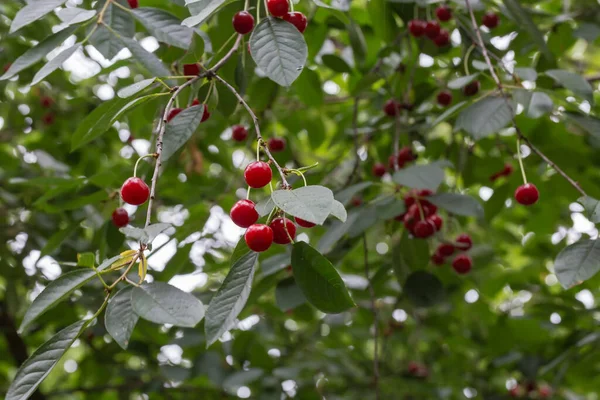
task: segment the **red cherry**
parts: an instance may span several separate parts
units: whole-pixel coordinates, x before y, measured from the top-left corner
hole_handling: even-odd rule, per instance
[[[538,393],[538,397],[541,399],[550,399],[552,395],[552,389],[548,386],[541,386],[539,389]]]
[[[254,24],[254,17],[249,12],[245,11],[240,11],[234,15],[232,22],[235,31],[240,34],[244,35],[252,31]]]
[[[54,102],[52,98],[48,96],[43,96],[42,98],[41,96],[40,102],[41,106],[45,108],[50,108]]]
[[[506,163],[503,170],[501,172],[503,176],[509,176],[512,174],[513,170],[512,164]]]
[[[418,238],[427,238],[431,236],[435,233],[435,226],[429,221],[427,220],[417,221],[414,227],[414,235]]]
[[[244,126],[240,125],[236,125],[232,127],[232,139],[235,141],[240,142],[245,141],[248,135],[248,131]]]
[[[300,12],[289,12],[282,16],[284,20],[291,23],[297,28],[300,33],[304,32],[307,26],[307,21],[308,23],[306,16]]]
[[[448,91],[445,90],[438,93],[437,97],[437,101],[439,105],[444,106],[444,107],[450,105],[452,101],[452,94]]]
[[[115,226],[119,228],[122,227],[126,226],[129,222],[129,216],[127,212],[124,208],[117,208],[112,214],[112,221]]]
[[[519,186],[516,190],[514,196],[517,202],[523,205],[529,206],[534,204],[538,201],[539,197],[539,192],[536,186],[530,183]]]
[[[194,76],[199,75],[200,71],[200,68],[198,64],[194,63],[192,64],[184,64],[183,67],[183,71],[184,75],[189,76]]]
[[[415,154],[411,148],[407,146],[403,146],[405,147],[401,148],[398,154],[398,159],[400,163],[410,162],[413,161],[417,158]]]
[[[439,33],[433,40],[435,44],[438,48],[444,47],[450,44],[450,40],[449,33],[446,29],[441,29]]]
[[[460,274],[465,274],[469,272],[471,270],[472,266],[472,261],[470,257],[468,255],[464,254],[458,254],[454,259],[452,263],[452,266],[455,271]]]
[[[482,20],[483,24],[484,25],[488,28],[491,29],[495,28],[499,23],[499,18],[497,14],[493,12],[489,12],[484,15]]]
[[[435,214],[428,217],[428,220],[434,224],[435,228],[436,231],[440,231],[442,227],[443,223],[443,220],[439,215]]]
[[[381,163],[377,163],[373,165],[372,170],[372,174],[377,177],[381,177],[385,175],[386,169],[385,165]]]
[[[408,26],[411,35],[414,37],[422,37],[425,32],[426,26],[426,22],[421,20],[410,20]]]
[[[408,370],[409,374],[414,375],[415,375],[420,371],[421,367],[418,362],[411,361],[408,365]]]
[[[438,254],[444,257],[446,257],[450,256],[454,253],[455,249],[455,248],[452,244],[446,243],[441,243],[436,250],[436,254]]]
[[[405,162],[398,160],[399,157],[397,155],[393,155],[393,154],[389,156],[388,161],[388,165],[390,170],[394,170],[395,168],[395,164],[397,163],[399,169],[404,168]]]
[[[184,110],[180,108],[174,108],[170,110],[167,116],[167,122],[169,122],[176,116]]]
[[[296,233],[296,228],[294,224],[290,219],[278,217],[273,220],[269,226],[273,231],[273,241],[277,244],[287,244],[291,242],[295,237]]]
[[[421,189],[417,191],[417,195],[420,197],[425,197],[433,195],[433,191],[429,189]]]
[[[123,184],[121,188],[121,197],[125,202],[129,204],[138,206],[145,203],[148,199],[150,192],[149,188],[145,182],[141,178],[135,177],[129,177]]]
[[[385,104],[383,108],[385,114],[391,117],[393,117],[397,115],[402,108],[401,104],[396,100],[394,99],[389,99]]]
[[[439,266],[445,264],[445,258],[441,255],[436,252],[431,257],[431,262],[435,265]]]
[[[443,22],[450,20],[452,17],[452,13],[451,9],[447,7],[442,5],[443,6],[439,6],[436,10],[436,15],[438,19],[439,20]]]
[[[440,33],[440,28],[441,30],[439,23],[436,21],[428,21],[426,24],[425,31],[425,35],[429,38],[433,40],[433,39],[437,38]]]
[[[455,241],[458,245],[456,246],[459,250],[464,251],[465,251],[469,250],[472,246],[472,240],[470,236],[466,234],[462,234],[458,236],[457,237]]]
[[[200,105],[200,101],[198,99],[194,99],[192,103],[191,102],[191,106],[193,106]]]
[[[245,179],[247,184],[252,188],[261,188],[265,186],[271,182],[272,178],[272,171],[269,165],[265,162],[260,161],[256,161],[249,164],[246,168],[244,174]]]
[[[138,8],[139,5],[138,0],[127,0],[129,5],[132,9],[134,9]]]
[[[480,87],[480,81],[476,80],[472,82],[463,87],[463,92],[465,96],[472,96],[476,95],[479,91]]]
[[[3,72],[7,72],[10,68],[12,64],[13,63],[8,63],[4,65],[3,68]]]
[[[521,397],[521,390],[520,386],[517,385],[509,390],[509,393],[510,397],[514,398],[518,398]]]
[[[288,0],[267,0],[267,7],[270,14],[276,17],[282,17],[287,13],[289,9],[289,5]]]
[[[53,113],[49,112],[50,113],[46,113],[42,118],[42,122],[46,125],[50,125],[54,124],[55,120],[55,117]]]
[[[295,222],[300,226],[306,228],[311,228],[315,226],[316,224],[304,220],[297,217],[295,217]]]
[[[356,207],[363,205],[361,204],[363,203],[361,198],[359,197],[353,197],[351,201],[352,205]]]
[[[534,381],[530,381],[526,383],[526,385],[525,389],[527,392],[528,393],[535,391],[537,389],[537,385]]]
[[[250,249],[256,252],[261,252],[265,251],[270,248],[273,241],[273,230],[269,226],[262,224],[254,224],[248,228],[244,236],[246,243]]]
[[[427,218],[432,216],[436,214],[437,210],[437,206],[434,205],[425,200],[421,201],[421,203],[424,215]]]
[[[268,141],[268,147],[271,152],[279,152],[284,150],[286,144],[285,139],[281,138],[270,138]]]
[[[250,200],[244,199],[236,202],[232,208],[231,207],[230,216],[233,222],[238,226],[243,228],[247,228],[254,224],[259,219],[259,215],[255,208],[255,203]]]

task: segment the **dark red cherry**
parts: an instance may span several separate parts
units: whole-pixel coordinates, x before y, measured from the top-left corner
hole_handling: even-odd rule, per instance
[[[248,131],[244,126],[240,125],[236,125],[232,127],[232,139],[235,141],[240,142],[245,141],[248,135]]]
[[[517,202],[523,205],[529,206],[534,204],[538,201],[539,197],[539,192],[536,186],[530,183],[519,186],[516,190],[514,196]]]
[[[419,37],[424,36],[427,23],[424,21],[415,19],[410,21],[409,22],[408,26],[410,34],[414,37]]]
[[[457,243],[456,247],[461,251],[465,251],[469,250],[472,246],[472,240],[470,236],[466,234],[462,234],[458,236],[457,237],[455,241]]]
[[[259,218],[259,215],[255,208],[255,203],[250,200],[245,199],[239,201],[235,203],[230,212],[230,216],[233,222],[238,226],[243,228],[247,228],[256,223]]]
[[[275,17],[283,17],[289,10],[289,5],[288,0],[267,0],[267,6],[269,13]]]
[[[125,209],[120,207],[120,208],[115,209],[115,210],[112,214],[112,221],[115,226],[119,228],[122,227],[126,226],[129,222],[129,216],[126,210]]]
[[[439,6],[436,10],[436,13],[437,19],[443,22],[449,21],[452,17],[452,13],[451,9],[446,6],[442,5],[443,6]]]
[[[468,255],[464,254],[458,254],[454,259],[452,263],[452,266],[455,271],[460,274],[465,274],[469,272],[471,270],[472,266],[472,261],[470,257]]]
[[[490,29],[492,29],[498,26],[499,22],[499,17],[496,13],[492,12],[487,12],[483,17],[482,21],[484,26],[485,26]]]
[[[439,92],[437,96],[437,100],[438,104],[445,107],[451,104],[452,100],[452,94],[448,91],[444,90],[444,91]]]
[[[245,11],[240,11],[234,15],[232,22],[235,31],[240,34],[244,35],[252,31],[254,24],[254,17],[249,12]]]
[[[317,224],[311,223],[313,222],[306,221],[297,217],[295,217],[295,220],[298,225],[305,228],[311,228],[315,226]]]
[[[433,40],[434,39],[440,34],[440,30],[441,30],[439,23],[436,21],[428,21],[426,24],[425,31],[425,35],[429,38]]]
[[[300,33],[304,32],[307,26],[307,22],[308,22],[306,17],[303,13],[299,12],[287,12],[283,17],[284,20],[291,23],[297,28]]]
[[[296,233],[296,227],[294,223],[290,220],[286,218],[278,217],[273,220],[269,226],[270,226],[273,231],[273,241],[277,244],[287,244],[292,242],[295,237]]]

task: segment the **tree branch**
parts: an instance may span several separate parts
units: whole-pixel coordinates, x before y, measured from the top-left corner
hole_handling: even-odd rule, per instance
[[[379,351],[378,347],[379,337],[379,321],[376,300],[376,295],[371,281],[368,257],[368,250],[366,234],[363,234],[363,244],[364,262],[365,274],[367,281],[371,304],[374,322],[374,332],[373,336],[374,342],[373,376],[373,383],[375,387],[375,396],[376,400],[380,400],[380,394],[379,381],[380,377],[379,368]]]
[[[465,0],[471,19],[472,25],[475,31],[480,48],[491,75],[495,82],[501,95],[504,99],[511,113],[512,124],[517,133],[518,137],[524,141],[531,149],[535,153],[554,169],[559,174],[573,186],[578,192],[584,196],[587,196],[586,192],[582,189],[580,185],[567,174],[543,153],[530,142],[524,135],[516,123],[515,116],[515,111],[504,89],[501,81],[496,73],[481,35],[481,33],[469,0]]]

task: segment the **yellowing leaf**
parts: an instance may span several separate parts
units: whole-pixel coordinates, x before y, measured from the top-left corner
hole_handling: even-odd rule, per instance
[[[140,283],[142,283],[145,279],[145,277],[147,273],[147,267],[148,265],[147,260],[144,254],[142,252],[141,254],[141,260],[139,264],[139,267],[138,274],[140,278]]]

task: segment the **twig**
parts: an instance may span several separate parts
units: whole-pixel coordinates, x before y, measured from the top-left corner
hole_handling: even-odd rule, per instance
[[[352,122],[353,138],[355,161],[353,169],[346,182],[344,187],[349,185],[352,181],[359,168],[360,162],[359,150],[358,125],[358,115],[359,97],[354,97],[353,109]]]
[[[379,323],[377,309],[375,292],[371,282],[368,258],[368,250],[366,234],[363,234],[363,244],[364,262],[365,274],[367,281],[371,304],[374,322],[374,348],[373,371],[373,383],[375,387],[375,396],[376,400],[380,400],[379,377],[380,379],[379,370],[379,351],[378,347],[379,331],[378,327]]]
[[[257,117],[253,111],[247,103],[234,87],[233,87],[226,81],[219,76],[215,74],[211,76],[213,77],[223,84],[235,95],[238,100],[244,107],[247,110],[251,117],[255,126],[257,138],[258,136],[259,146],[262,146],[269,159],[274,164],[278,171],[281,177],[282,181],[282,186],[285,190],[291,187],[287,181],[284,172],[282,168],[277,162],[266,145],[260,131],[259,121]]]
[[[472,24],[476,34],[483,56],[501,95],[504,99],[511,113],[512,124],[517,133],[518,137],[524,141],[530,148],[534,152],[574,187],[578,192],[584,196],[587,196],[586,192],[581,188],[581,186],[552,161],[543,153],[533,145],[516,124],[514,107],[512,105],[492,64],[483,40],[472,8],[469,0],[465,0],[466,6],[470,15]]]

